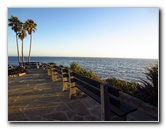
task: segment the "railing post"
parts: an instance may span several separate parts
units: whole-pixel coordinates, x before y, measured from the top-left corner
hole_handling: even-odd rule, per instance
[[[110,106],[110,102],[108,90],[107,85],[106,86],[103,82],[101,85],[100,83],[100,87],[101,101],[101,121],[109,121],[112,115],[112,111],[111,113],[110,108],[111,110]]]

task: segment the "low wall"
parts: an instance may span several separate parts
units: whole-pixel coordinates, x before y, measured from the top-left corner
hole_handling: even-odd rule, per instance
[[[141,117],[146,117],[146,119],[153,120],[151,121],[156,120],[156,122],[159,118],[158,117],[159,112],[158,111],[158,107],[156,107],[150,104],[146,103],[143,101],[137,98],[127,94],[123,92],[120,92],[120,98],[124,101],[125,101],[134,106],[135,106],[138,110],[134,112],[129,114],[129,115],[127,116],[131,118],[131,116],[133,120],[138,120],[138,117],[143,116]]]

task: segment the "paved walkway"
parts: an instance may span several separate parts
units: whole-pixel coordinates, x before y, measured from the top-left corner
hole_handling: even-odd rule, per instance
[[[22,76],[23,77],[8,78],[8,121],[100,121],[100,105],[95,101],[89,97],[82,97],[78,96],[78,97],[71,100],[69,98],[69,91],[62,92],[62,84],[59,80],[59,82],[52,82],[51,78],[52,77],[47,75],[46,71],[44,71],[41,69],[29,69],[26,75]]]

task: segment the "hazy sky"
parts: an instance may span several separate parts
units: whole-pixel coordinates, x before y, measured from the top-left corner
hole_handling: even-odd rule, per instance
[[[33,19],[37,25],[37,31],[33,33],[32,52],[31,56],[50,56],[85,57],[108,57],[131,58],[158,58],[159,44],[159,8],[8,8],[8,18],[12,16],[18,16],[19,19],[24,22],[28,19]],[[13,56],[17,55],[15,33],[8,26],[8,55]],[[24,55],[27,56],[29,49],[29,34],[24,41]],[[19,39],[20,51],[21,53],[21,42]]]

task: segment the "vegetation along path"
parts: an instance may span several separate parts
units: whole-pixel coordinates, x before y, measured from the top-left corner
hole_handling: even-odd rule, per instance
[[[41,69],[28,69],[26,75],[21,77],[8,78],[8,120],[11,121],[100,121],[100,105],[95,101],[89,97],[85,97],[79,96],[77,98],[70,100],[69,97],[69,91],[62,92],[62,85],[61,81],[59,81],[55,83],[51,80],[51,76],[48,76],[46,72]]]

